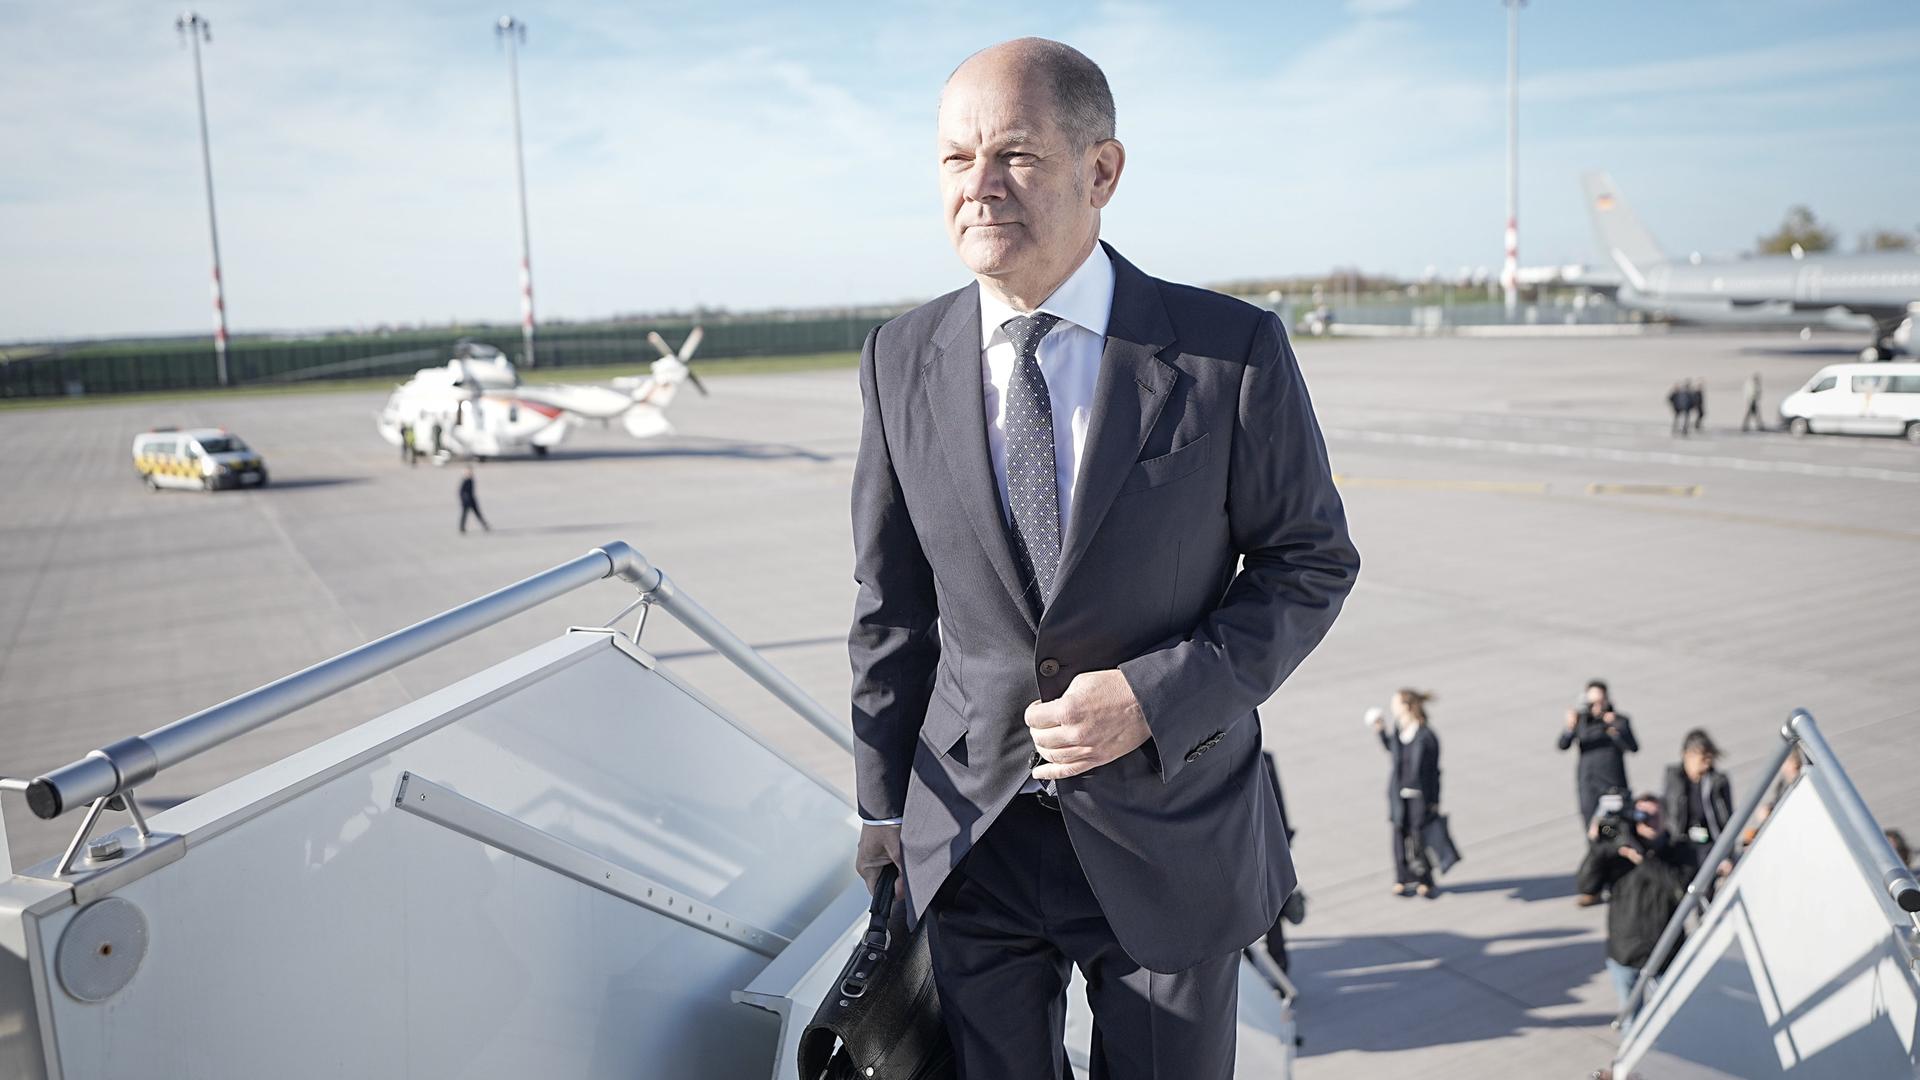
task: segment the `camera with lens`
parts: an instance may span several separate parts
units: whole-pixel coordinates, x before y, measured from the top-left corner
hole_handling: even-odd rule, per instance
[[[1629,841],[1633,835],[1631,816],[1638,811],[1616,811],[1600,815],[1596,820],[1596,842],[1606,845],[1613,846]]]
[[[1625,792],[1611,791],[1600,796],[1594,819],[1595,842],[1608,848],[1618,847],[1622,843],[1639,844],[1639,839],[1633,826],[1648,819],[1646,813],[1631,805]]]

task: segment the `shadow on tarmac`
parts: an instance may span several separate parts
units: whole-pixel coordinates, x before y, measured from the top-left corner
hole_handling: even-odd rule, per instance
[[[1507,891],[1506,899],[1530,902],[1571,898],[1575,893],[1573,873],[1469,882],[1456,885],[1442,884],[1444,893],[1479,893]]]
[[[844,456],[822,453],[791,444],[714,440],[703,444],[683,442],[662,446],[556,448],[544,458],[501,458],[488,462],[493,466],[573,460],[618,459],[683,459],[722,458],[752,460],[771,460],[794,459],[822,463]]]
[[[1534,1010],[1575,1003],[1574,989],[1587,985],[1604,964],[1602,947],[1581,930],[1551,929],[1481,938],[1446,931],[1289,940],[1291,972],[1301,988],[1300,1027],[1305,1038],[1299,1056],[1310,1057],[1348,1051],[1387,1052],[1511,1037],[1527,1031],[1604,1026],[1614,1017],[1609,1012],[1547,1018],[1532,1015]],[[1409,1014],[1397,1007],[1412,998],[1455,1002],[1453,1007],[1417,1008]],[[1421,1016],[1418,1024],[1396,1023],[1396,1014]],[[1499,1007],[1488,1007],[1488,997],[1499,999]]]
[[[371,479],[365,476],[341,477],[307,477],[281,478],[276,476],[271,478],[270,483],[264,490],[271,491],[295,490],[352,485],[366,483]]]

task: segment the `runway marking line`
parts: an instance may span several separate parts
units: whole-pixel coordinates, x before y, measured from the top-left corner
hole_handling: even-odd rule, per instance
[[[1674,485],[1635,483],[1589,483],[1586,488],[1587,495],[1651,495],[1696,498],[1703,494],[1704,488],[1700,485]]]
[[[1821,477],[1880,480],[1920,485],[1920,470],[1913,471],[1861,466],[1846,466],[1788,460],[1745,458],[1722,454],[1702,454],[1534,442],[1515,440],[1329,427],[1322,430],[1327,440],[1349,440],[1366,443],[1508,453],[1538,457],[1557,457],[1625,463],[1675,465],[1693,469],[1704,467]]]
[[[1408,490],[1457,491],[1488,493],[1545,495],[1549,492],[1546,483],[1457,480],[1430,480],[1397,478],[1359,477],[1335,473],[1333,478],[1338,486]]]

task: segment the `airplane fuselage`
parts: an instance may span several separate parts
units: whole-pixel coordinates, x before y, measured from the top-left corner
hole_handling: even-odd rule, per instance
[[[1808,311],[1840,306],[1862,314],[1881,312],[1905,314],[1913,303],[1920,302],[1920,253],[1876,253],[1851,255],[1766,256],[1740,260],[1689,262],[1671,261],[1648,267],[1638,267],[1628,278],[1637,293],[1654,300],[1712,300],[1741,305],[1785,302]]]

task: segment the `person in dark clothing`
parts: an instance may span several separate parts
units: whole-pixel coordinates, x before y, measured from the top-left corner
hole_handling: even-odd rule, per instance
[[[1264,944],[1269,954],[1281,971],[1289,971],[1289,964],[1285,946],[1284,927],[1288,920],[1285,911],[1293,907],[1294,901],[1290,899],[1264,938]],[[1278,803],[1280,818],[1287,839],[1290,845],[1296,834],[1288,817],[1275,759],[1270,751],[1263,754],[1268,777]]]
[[[1576,877],[1576,887],[1590,895],[1611,889],[1608,913],[1606,967],[1624,1007],[1661,934],[1682,902],[1695,867],[1683,845],[1674,841],[1663,827],[1661,801],[1649,792],[1636,798],[1626,819],[1632,827],[1618,836],[1601,839],[1599,821],[1590,826],[1590,849]]]
[[[1705,410],[1705,400],[1706,388],[1704,379],[1697,379],[1692,382],[1689,394],[1689,408],[1692,418],[1692,430],[1697,433],[1703,430]]]
[[[1760,410],[1762,394],[1762,384],[1760,374],[1755,372],[1746,379],[1743,386],[1745,405],[1741,426],[1742,434],[1751,428],[1765,432],[1767,426]]]
[[[1688,435],[1688,426],[1691,409],[1690,391],[1685,381],[1674,384],[1667,397],[1673,416],[1669,434],[1684,436]]]
[[[1398,896],[1414,892],[1423,897],[1435,896],[1433,876],[1423,852],[1423,830],[1440,812],[1440,744],[1428,723],[1426,708],[1432,694],[1402,688],[1391,701],[1397,731],[1390,734],[1377,710],[1369,715],[1369,722],[1391,760],[1388,788],[1389,816],[1393,826],[1393,852],[1397,879],[1391,890]]]
[[[1580,751],[1576,775],[1577,806],[1583,828],[1591,821],[1601,795],[1610,790],[1630,791],[1623,756],[1639,750],[1628,716],[1614,709],[1606,682],[1595,678],[1585,688],[1585,709],[1569,709],[1557,743],[1563,752],[1577,744]]]
[[[1696,866],[1704,859],[1733,816],[1730,780],[1715,768],[1719,751],[1704,729],[1694,729],[1684,737],[1681,763],[1666,768],[1663,807],[1666,823],[1674,841],[1692,853]],[[1730,866],[1723,864],[1719,872],[1726,873]]]
[[[473,466],[467,466],[459,490],[459,496],[461,504],[460,532],[464,534],[467,530],[467,522],[469,514],[478,520],[483,529],[490,532],[490,527],[480,510],[475,493],[475,479]]]

